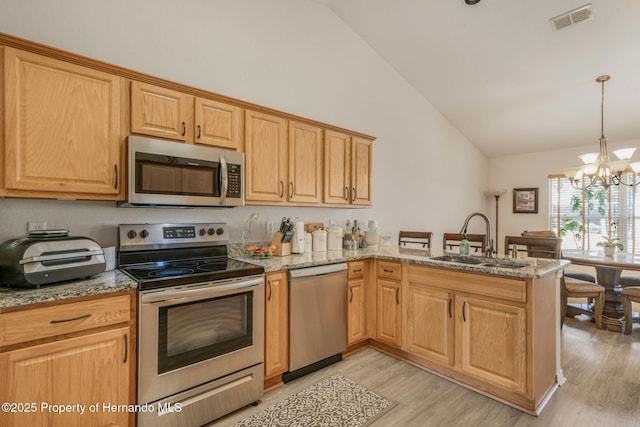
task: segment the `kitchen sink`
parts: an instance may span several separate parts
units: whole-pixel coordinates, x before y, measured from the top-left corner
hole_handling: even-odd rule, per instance
[[[441,261],[453,262],[469,264],[481,264],[487,261],[487,259],[483,259],[478,257],[465,256],[457,255],[444,255],[442,256],[434,257],[430,259]]]
[[[526,266],[529,264],[502,259],[497,259],[482,257],[464,256],[452,254],[447,255],[439,256],[431,258],[433,260],[476,265],[484,267],[490,267],[505,268],[518,269]]]

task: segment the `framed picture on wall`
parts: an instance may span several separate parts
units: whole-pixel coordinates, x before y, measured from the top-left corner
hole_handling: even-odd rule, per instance
[[[538,188],[515,188],[513,191],[513,213],[538,213]]]

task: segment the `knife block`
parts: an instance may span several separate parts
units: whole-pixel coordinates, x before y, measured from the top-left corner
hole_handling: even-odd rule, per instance
[[[282,232],[275,232],[270,245],[274,245],[276,248],[272,253],[276,256],[286,256],[291,254],[291,242],[282,243],[282,240],[284,236]]]
[[[277,243],[275,244],[276,248],[274,252],[272,253],[276,256],[284,256],[291,255],[291,242],[284,243],[280,242],[282,243]]]

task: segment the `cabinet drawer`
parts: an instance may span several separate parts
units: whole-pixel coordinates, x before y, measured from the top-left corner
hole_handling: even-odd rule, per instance
[[[365,262],[363,261],[353,261],[348,263],[348,279],[351,279],[360,278],[364,276],[364,266]]]
[[[130,295],[118,296],[52,306],[2,314],[0,316],[0,345],[8,345],[75,332],[126,322],[130,322]]]
[[[390,279],[401,280],[401,262],[379,261],[377,263],[377,274],[376,272],[377,277],[390,278]]]

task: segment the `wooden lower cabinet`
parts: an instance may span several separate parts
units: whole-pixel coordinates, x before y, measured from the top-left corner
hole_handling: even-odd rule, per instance
[[[376,339],[399,348],[402,344],[402,312],[401,297],[400,293],[401,289],[401,281],[377,278],[376,289]]]
[[[288,308],[289,300],[288,279],[286,271],[266,273],[265,284],[265,359],[264,363],[265,373],[265,388],[282,383],[281,374],[289,370],[289,323]]]
[[[453,366],[455,361],[454,348],[454,317],[453,308],[454,295],[449,292],[434,289],[424,286],[409,283],[406,287],[406,306],[405,317],[406,339],[406,351],[424,358],[449,366]]]
[[[468,296],[456,296],[456,310],[459,314],[457,331],[458,367],[461,372],[487,382],[500,386],[507,390],[522,393],[526,393],[527,353],[527,347],[526,308],[518,306],[495,302]]]
[[[351,345],[368,338],[366,319],[366,274],[365,276],[366,261],[353,261],[348,263],[349,268],[348,272],[347,317],[347,344]]]
[[[37,426],[47,427],[120,426],[129,426],[129,414],[125,411],[107,410],[105,406],[129,404],[129,374],[131,359],[129,326],[44,344],[32,346],[0,354],[0,370],[3,374],[3,380],[0,384],[0,401],[18,405],[15,412],[0,411],[0,425],[8,427]],[[58,405],[69,405],[64,413],[57,413]]]

